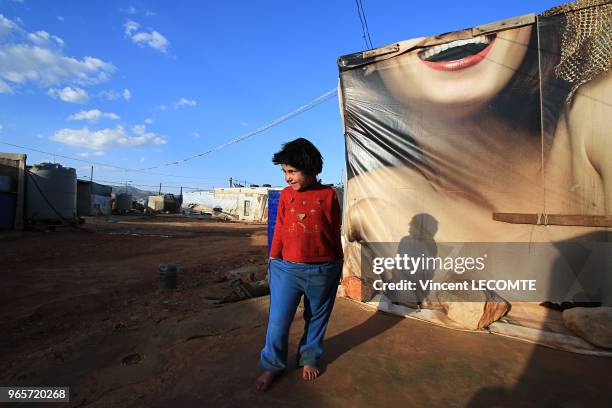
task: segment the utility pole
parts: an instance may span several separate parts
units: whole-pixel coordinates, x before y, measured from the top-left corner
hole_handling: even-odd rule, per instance
[[[230,188],[233,187],[233,180],[231,176],[229,179],[229,186]]]
[[[162,183],[160,182],[158,195],[161,195]]]
[[[90,182],[93,182],[93,170],[94,168],[92,164],[91,168],[90,177]]]

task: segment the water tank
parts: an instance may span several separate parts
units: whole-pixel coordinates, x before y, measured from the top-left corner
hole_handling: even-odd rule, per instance
[[[125,193],[121,193],[116,195],[116,209],[119,211],[127,211],[132,209],[132,195],[130,194]]]
[[[77,183],[76,170],[73,168],[64,167],[59,164],[49,163],[42,163],[30,167],[28,172],[26,196],[26,218],[30,220],[72,220],[76,217],[77,211]]]

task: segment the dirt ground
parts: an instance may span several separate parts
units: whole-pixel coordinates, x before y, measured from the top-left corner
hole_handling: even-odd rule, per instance
[[[373,311],[348,299],[338,298],[327,334],[322,376],[314,382],[303,382],[294,366],[266,393],[255,392],[253,383],[257,375],[258,355],[265,337],[269,296],[235,303],[216,304],[212,299],[228,287],[223,278],[226,271],[249,264],[265,270],[267,226],[236,224],[172,217],[146,219],[114,217],[113,222],[89,218],[80,230],[73,229],[44,232],[6,233],[0,235],[1,280],[0,291],[0,385],[71,386],[71,406],[104,407],[229,407],[247,406],[278,407],[476,406],[608,406],[611,400],[612,360],[563,352],[488,334],[460,332]],[[172,291],[156,290],[157,266],[167,261],[179,265],[179,289]],[[302,331],[301,314],[299,310],[290,334],[291,360]]]

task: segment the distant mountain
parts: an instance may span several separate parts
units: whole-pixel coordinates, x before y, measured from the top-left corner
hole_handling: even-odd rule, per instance
[[[126,193],[131,194],[134,200],[142,199],[147,198],[151,195],[157,195],[157,192],[142,190],[132,186],[119,185],[119,186],[112,185],[112,189],[113,193],[117,194]]]

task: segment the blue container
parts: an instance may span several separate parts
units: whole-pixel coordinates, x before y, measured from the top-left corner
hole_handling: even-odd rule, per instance
[[[269,190],[268,193],[268,256],[269,254],[272,242],[278,209],[279,200],[281,191],[277,190]]]
[[[16,202],[17,194],[9,193],[0,193],[0,229],[13,229],[14,227],[15,216]]]

